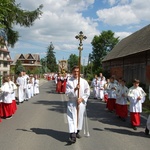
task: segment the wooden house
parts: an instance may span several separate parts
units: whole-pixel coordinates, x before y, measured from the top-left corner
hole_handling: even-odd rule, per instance
[[[133,79],[136,78],[140,80],[142,84],[150,85],[150,25],[147,26],[139,30],[127,37],[123,39],[113,48],[111,52],[107,54],[107,56],[103,59],[102,64],[104,69],[108,71],[111,75],[115,75],[117,79],[118,78],[122,77],[123,78],[128,82],[132,82]]]

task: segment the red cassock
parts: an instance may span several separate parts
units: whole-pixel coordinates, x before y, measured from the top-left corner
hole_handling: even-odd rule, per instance
[[[13,103],[2,103],[2,117],[4,118],[8,118],[6,117],[12,116],[13,112]]]
[[[136,112],[138,113],[132,112],[130,112],[130,116],[131,124],[134,126],[139,126],[140,124],[140,113]]]
[[[107,107],[109,111],[114,111],[115,109],[116,99],[112,98],[108,98],[107,104],[106,107]]]
[[[67,79],[64,79],[62,82],[62,92],[65,93],[66,91],[66,87]]]
[[[10,82],[5,82],[1,87],[1,89],[3,93],[1,99],[2,97],[1,110],[1,117],[3,118],[7,118],[12,116],[15,112],[17,108],[15,98],[14,88],[15,90],[17,87],[15,89],[14,85],[15,85],[13,82],[9,81]]]
[[[56,92],[59,93],[63,92],[62,91],[62,82],[60,77],[57,77]]]
[[[127,105],[123,105],[119,104],[116,103],[116,114],[121,117],[124,118],[126,118],[128,115],[128,106]]]
[[[108,94],[104,94],[104,102],[107,103],[108,99]]]

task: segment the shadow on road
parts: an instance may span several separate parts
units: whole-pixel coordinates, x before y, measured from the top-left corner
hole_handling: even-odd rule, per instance
[[[37,134],[42,134],[50,136],[55,139],[62,142],[66,142],[68,138],[68,133],[67,132],[59,131],[51,129],[47,129],[37,128],[30,128],[31,131]]]
[[[26,132],[32,132],[39,135],[46,135],[51,137],[61,142],[66,142],[67,144],[68,136],[69,136],[67,132],[59,131],[51,129],[47,129],[37,128],[30,128],[30,130],[24,129],[16,129],[19,130]]]
[[[149,138],[149,136],[145,135],[145,133],[140,131],[140,132],[131,131],[126,129],[117,129],[109,128],[105,128],[106,131],[115,132],[116,133],[129,135],[134,136],[138,137],[136,136],[143,137]]]
[[[120,134],[128,135],[132,136],[141,137],[149,138],[150,136],[149,135],[145,135],[144,130],[143,132],[139,131],[141,132],[137,132],[130,130],[125,129],[121,128],[123,129],[119,128],[120,129],[112,128],[106,128],[102,129],[98,128],[93,128],[93,130],[98,131],[112,132]]]
[[[65,102],[58,100],[53,101],[51,100],[52,101],[46,100],[39,100],[33,104],[49,105],[51,107],[47,110],[54,111],[61,113],[66,113],[67,102]]]

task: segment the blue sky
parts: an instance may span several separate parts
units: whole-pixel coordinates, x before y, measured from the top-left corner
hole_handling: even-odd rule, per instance
[[[116,37],[120,37],[120,40],[128,36],[138,30],[149,24],[150,20],[150,10],[149,8],[150,0],[37,0],[16,0],[16,3],[20,3],[22,8],[28,10],[33,10],[37,8],[41,4],[45,5],[42,10],[43,14],[40,19],[36,20],[33,26],[29,28],[26,28],[18,26],[13,27],[19,32],[20,36],[19,41],[16,43],[14,48],[9,47],[10,55],[13,60],[16,54],[21,54],[34,53],[39,54],[41,58],[45,57],[47,49],[51,41],[55,47],[54,51],[57,60],[68,59],[71,54],[75,54],[78,55],[78,47],[79,41],[74,38],[81,30],[87,36],[87,40],[83,41],[82,62],[87,62],[89,53],[91,53],[92,49],[91,42],[95,34],[99,36],[102,31],[112,30],[115,34]]]

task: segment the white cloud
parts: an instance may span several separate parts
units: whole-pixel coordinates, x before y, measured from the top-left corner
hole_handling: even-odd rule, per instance
[[[108,0],[108,2],[112,7],[115,3],[116,5],[116,0]]]
[[[97,11],[92,8],[98,8],[95,5],[96,0],[31,0],[16,0],[17,3],[21,3],[21,8],[29,10],[33,10],[37,8],[42,3],[44,7],[42,8],[43,14],[40,19],[36,20],[33,26],[29,28],[24,28],[19,26],[15,26],[15,28],[19,33],[21,37],[19,41],[15,44],[15,48],[10,51],[12,53],[16,53],[18,50],[18,53],[38,53],[42,56],[44,56],[51,41],[54,44],[57,60],[61,59],[64,55],[66,59],[70,54],[78,54],[78,50],[77,50],[79,42],[75,37],[81,30],[88,37],[83,43],[84,48],[82,56],[86,58],[92,50],[91,46],[91,42],[94,36],[100,34],[100,29],[102,32],[104,25],[106,28],[104,29],[112,30],[115,32],[115,36],[119,36],[121,40],[122,39],[130,34],[131,28],[128,27],[134,27],[138,25],[143,20],[150,20],[150,13],[149,4],[150,0],[106,0],[100,3],[107,4],[106,8],[98,10],[97,13],[98,18],[99,16],[100,24],[97,18],[92,18],[91,14],[87,17],[83,17],[83,12],[87,12],[88,15],[88,8],[93,15]],[[120,31],[118,31],[116,26],[120,27]],[[121,27],[125,27],[122,25],[126,25],[126,29]],[[114,30],[113,27],[116,27]]]
[[[139,0],[133,0],[133,3],[132,1],[131,6],[136,16],[141,20],[149,21],[150,19],[150,10],[149,6],[150,4],[150,0],[141,0],[143,1]]]
[[[106,0],[105,3],[107,3],[111,6],[118,5],[124,5],[130,3],[131,0]]]
[[[120,26],[124,25],[137,24],[144,20],[147,21],[150,19],[150,11],[149,6],[150,0],[115,0],[108,0],[108,3],[111,5],[116,5],[110,8],[104,9],[102,9],[97,11],[97,14],[99,18],[99,20],[109,25],[116,25]]]
[[[90,50],[91,50],[91,41],[95,34],[98,34],[99,32],[96,28],[98,24],[95,21],[88,17],[84,18],[81,11],[85,10],[94,3],[94,0],[41,0],[16,0],[16,3],[21,3],[21,8],[23,8],[29,10],[33,10],[37,8],[40,4],[43,4],[43,10],[42,8],[43,14],[38,21],[37,19],[33,26],[29,28],[25,28],[18,26],[14,27],[19,33],[21,37],[20,39],[22,42],[26,42],[26,47],[29,47],[34,53],[34,49],[41,49],[41,47],[43,47],[42,51],[44,50],[43,49],[48,46],[51,41],[54,45],[56,51],[64,51],[71,53],[71,50],[77,49],[79,42],[79,41],[75,39],[75,37],[81,30],[87,36],[87,40],[84,41],[84,46],[88,47],[86,48]],[[14,47],[18,49],[19,42],[18,45]],[[37,46],[37,45],[42,45],[38,47]]]
[[[112,25],[118,25],[118,26],[130,24],[135,23],[139,23],[140,20],[137,17],[133,12],[133,11],[130,6],[126,5],[122,6],[117,6],[107,9],[105,9],[97,11],[97,15],[98,15],[100,20],[107,24]]]
[[[114,34],[115,37],[119,37],[119,40],[121,40],[126,37],[132,34],[131,32],[115,32],[115,36]]]

